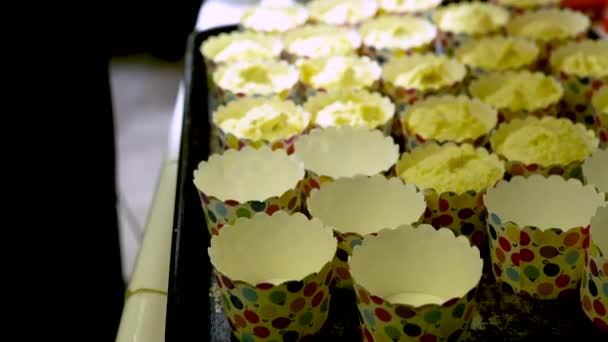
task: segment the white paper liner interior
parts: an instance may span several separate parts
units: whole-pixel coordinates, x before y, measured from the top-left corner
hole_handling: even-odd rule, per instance
[[[602,206],[598,208],[594,216],[591,220],[591,228],[590,232],[592,241],[600,248],[605,257],[608,257],[608,202]]]
[[[608,193],[608,150],[596,149],[592,156],[585,160],[582,167],[583,169],[583,174],[587,183],[596,187],[599,191],[603,192]]]

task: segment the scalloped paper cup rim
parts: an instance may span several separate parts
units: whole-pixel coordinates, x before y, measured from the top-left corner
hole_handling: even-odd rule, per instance
[[[218,271],[232,279],[244,282],[248,284],[269,283],[276,285],[289,281],[299,281],[311,274],[320,272],[327,263],[331,262],[337,249],[337,241],[333,235],[332,230],[327,228],[317,219],[310,220],[304,215],[300,213],[290,215],[285,212],[280,211],[271,216],[261,213],[255,215],[250,219],[240,219],[232,226],[226,226],[219,234],[211,238],[211,246],[208,251],[212,264]]]
[[[309,16],[308,10],[303,5],[293,4],[288,6],[254,6],[247,10],[240,18],[240,24],[244,27],[255,31],[270,32],[278,32],[288,30],[304,24],[308,20]],[[292,20],[291,26],[279,29],[267,24],[270,22],[267,17],[265,21],[256,20],[255,24],[249,22],[260,11],[292,12],[288,14]],[[260,21],[265,24],[260,25]]]
[[[361,43],[361,38],[359,34],[356,30],[344,27],[327,25],[326,24],[308,25],[298,27],[288,31],[283,34],[284,49],[289,53],[299,56],[303,56],[296,52],[292,51],[291,45],[300,38],[302,34],[306,34],[307,37],[319,35],[317,36],[332,39],[338,38],[342,39],[345,38],[350,42],[354,55],[354,50],[360,47]],[[306,56],[309,57],[321,57],[319,56]]]
[[[588,30],[591,24],[589,18],[582,13],[568,9],[561,9],[551,8],[549,9],[543,9],[527,12],[520,16],[516,16],[506,25],[507,31],[510,35],[521,36],[526,36],[519,33],[522,28],[529,23],[538,22],[538,20],[547,17],[560,24],[569,28],[568,37],[553,38],[545,35],[536,35],[533,37],[527,37],[539,41],[549,41],[557,39],[561,39],[574,38]]]
[[[582,166],[584,176],[587,183],[596,187],[600,191],[608,194],[608,150],[596,149],[594,153],[590,157],[586,159]]]
[[[458,34],[462,33],[467,34],[485,34],[497,31],[504,27],[510,19],[510,14],[508,10],[500,6],[491,3],[473,2],[462,2],[458,3],[451,3],[437,9],[433,14],[433,20],[441,31],[454,32],[450,29],[442,26],[442,17],[447,13],[456,9],[464,9],[468,8],[472,9],[478,7],[485,8],[489,13],[492,12],[497,18],[495,27],[489,31],[480,31],[474,28],[464,31],[454,33]]]
[[[531,40],[521,37],[508,37],[496,35],[475,39],[471,39],[466,41],[455,50],[455,57],[462,63],[474,68],[477,67],[493,71],[504,70],[500,69],[500,65],[495,65],[493,69],[488,69],[487,66],[468,64],[461,60],[463,55],[469,50],[474,48],[478,45],[491,44],[495,44],[499,42],[513,41],[515,46],[517,44],[517,52],[525,57],[520,64],[520,65],[514,68],[521,68],[531,65],[538,57],[540,52],[538,46]]]
[[[453,59],[442,55],[438,55],[427,53],[425,54],[413,54],[409,56],[394,58],[383,65],[383,71],[382,76],[383,80],[392,84],[396,87],[399,87],[407,89],[415,89],[423,91],[439,89],[453,85],[455,83],[463,81],[467,74],[466,66]],[[395,83],[396,79],[403,73],[423,63],[426,60],[430,61],[435,60],[439,61],[442,60],[446,62],[446,66],[452,74],[451,79],[441,84],[430,87],[422,88],[413,88],[407,85],[399,84]]]
[[[217,60],[217,55],[221,50],[226,48],[233,42],[255,41],[257,43],[267,49],[268,54],[278,58],[283,48],[282,43],[279,38],[259,32],[238,31],[228,33],[224,32],[209,38],[202,43],[200,47],[200,50],[204,57],[215,62],[224,62]]]
[[[485,133],[475,137],[467,137],[452,141],[461,142],[468,140],[475,140],[481,136],[489,134],[493,130],[497,123],[498,119],[497,111],[489,105],[476,98],[470,98],[464,95],[455,96],[453,95],[441,95],[427,98],[420,101],[411,106],[409,106],[401,117],[402,124],[407,130],[408,115],[409,115],[416,110],[425,107],[432,107],[440,104],[454,102],[464,99],[468,102],[472,113],[483,122],[486,128]],[[426,140],[433,139],[443,142],[446,140],[439,140],[431,136],[426,136],[412,129],[411,133],[418,135]]]
[[[356,2],[352,0],[348,1],[340,0],[314,0],[309,2],[308,7],[310,18],[311,20],[332,25],[353,25],[373,16],[378,12],[378,5],[376,0],[357,0]],[[348,18],[344,21],[335,20],[338,16],[329,15],[328,12],[334,11],[337,7],[342,5],[351,6],[359,10],[358,17],[353,20],[349,20]]]
[[[353,66],[357,75],[357,69],[365,72],[369,76],[369,81],[364,84],[359,84],[349,85],[349,88],[366,87],[370,87],[381,78],[382,70],[379,64],[375,61],[366,56],[328,56],[324,57],[319,57],[308,59],[299,59],[296,64],[300,71],[300,80],[306,85],[308,85],[314,88],[322,88],[327,89],[326,85],[319,84],[315,84],[304,79],[302,75],[302,68],[306,65],[323,64],[327,69],[327,63],[331,63],[333,61],[339,61],[347,65],[349,64]],[[313,78],[319,74],[313,75]]]
[[[528,177],[515,176],[509,181],[499,181],[494,187],[488,188],[484,200],[489,213],[497,215],[503,222],[511,222],[519,227],[532,226],[541,230],[552,229],[559,229],[566,231],[575,227],[587,227],[595,211],[605,200],[603,194],[599,193],[593,186],[583,185],[579,180],[573,179],[565,180],[560,176],[544,177],[540,175],[532,175]]]
[[[509,159],[505,156],[497,151],[500,149],[496,146],[500,146],[510,134],[516,130],[529,124],[532,122],[558,120],[569,120],[564,118],[560,119],[553,117],[547,116],[540,118],[532,116],[528,116],[524,118],[516,118],[508,122],[501,124],[493,133],[490,140],[491,149],[502,158],[511,162],[520,162],[524,164],[532,164],[530,163],[524,163],[520,161]],[[581,136],[587,138],[586,142],[589,147],[589,153],[592,153],[596,149],[599,144],[599,140],[593,131],[588,129],[582,123],[572,123],[574,127],[582,133]],[[560,166],[560,164],[545,165],[541,163],[533,163],[541,166],[551,168],[551,167]],[[568,165],[582,163],[584,160],[576,160],[566,164]]]
[[[289,100],[283,100],[277,97],[267,98],[245,97],[230,102],[224,105],[220,105],[212,115],[212,120],[215,125],[224,132],[231,134],[240,139],[255,140],[243,136],[239,133],[222,128],[221,122],[227,119],[234,118],[242,118],[248,110],[260,106],[270,105],[292,115],[299,115],[302,121],[302,125],[299,129],[300,133],[306,130],[310,124],[311,119],[311,115],[300,106]],[[264,139],[258,140],[271,143],[277,140],[286,139],[290,138],[295,135],[287,135],[274,140]]]
[[[358,176],[351,178],[342,178],[326,184],[320,190],[314,189],[307,201],[307,207],[311,215],[321,220],[324,224],[333,228],[341,233],[356,233],[362,236],[377,232],[385,228],[393,229],[403,224],[415,224],[425,211],[426,205],[423,193],[419,192],[414,185],[407,185],[397,178],[388,179],[382,175],[376,175],[371,177],[363,176]]]
[[[592,240],[599,249],[604,253],[608,253],[608,202],[598,208],[591,220],[591,225],[590,232]]]
[[[194,172],[194,183],[198,190],[207,196],[216,198],[223,201],[232,200],[242,203],[250,201],[264,201],[273,197],[278,197],[290,190],[296,188],[305,175],[304,167],[301,162],[286,154],[286,151],[280,149],[273,151],[267,146],[257,149],[247,146],[240,150],[228,150],[221,155],[215,154],[210,157],[208,161],[202,161]]]
[[[560,89],[553,96],[545,98],[526,110],[531,111],[539,110],[558,103],[562,97],[564,93],[563,87],[559,81],[553,77],[544,74],[540,72],[531,72],[527,70],[523,70],[521,71],[501,71],[488,73],[473,81],[469,86],[469,92],[472,96],[480,99],[484,101],[486,97],[499,89],[506,79],[511,78],[515,78],[526,77],[530,79],[535,78],[539,81],[546,78],[550,80],[555,89]],[[520,111],[522,110],[505,107],[503,108],[496,108],[499,110],[504,109]],[[482,97],[482,93],[486,93],[486,95]],[[488,87],[490,92],[488,95]]]
[[[562,71],[561,64],[565,58],[577,53],[583,53],[586,55],[602,55],[608,59],[608,40],[584,40],[582,41],[575,41],[569,42],[565,45],[558,48],[550,54],[550,64],[552,68],[557,71]],[[604,77],[608,76],[608,70],[604,70],[604,75],[576,75],[582,77],[588,76],[595,77]]]
[[[475,149],[474,150],[483,154],[492,155],[488,150],[482,147],[475,147],[469,144],[458,145],[452,142],[447,142],[443,144],[439,144],[435,142],[430,142],[418,148],[413,149],[412,151],[403,153],[396,165],[395,170],[397,177],[401,178],[401,175],[407,167],[420,161],[430,154],[448,146],[457,146],[460,148],[464,148],[464,146],[469,146]],[[459,195],[463,195],[465,193],[478,193],[485,190],[485,188],[479,191],[471,189],[459,193],[454,191],[449,191],[439,192],[435,189],[416,186],[424,191],[432,191],[439,194],[448,193]],[[496,166],[502,170],[501,177],[496,180],[502,179],[505,169],[504,164],[499,159],[496,155]]]
[[[463,236],[455,237],[452,231],[448,229],[435,230],[431,225],[423,224],[414,229],[411,225],[403,225],[393,230],[382,230],[378,234],[367,237],[362,245],[355,248],[349,262],[352,275],[355,283],[381,298],[388,298],[408,293],[412,297],[423,295],[436,297],[442,302],[426,303],[390,303],[410,305],[416,307],[428,304],[442,304],[453,298],[462,297],[478,285],[482,275],[483,262],[478,249],[469,245],[467,238]]]
[[[322,129],[315,129],[311,133],[301,137],[295,142],[295,151],[293,156],[303,162],[305,168],[320,176],[327,176],[335,179],[360,175],[370,176],[387,171],[393,166],[399,157],[399,149],[391,137],[386,137],[378,130],[373,130],[345,126],[341,127],[329,127]]]
[[[405,15],[383,15],[363,23],[359,31],[363,42],[367,46],[373,47],[377,49],[394,49],[405,50],[422,46],[432,43],[436,37],[437,33],[437,28],[429,21],[425,19],[413,16]],[[371,33],[382,32],[382,28],[386,31],[391,28],[391,25],[400,25],[400,28],[416,27],[417,31],[410,36],[416,36],[421,38],[418,40],[412,40],[414,43],[409,45],[399,44],[399,46],[378,46],[370,37]]]

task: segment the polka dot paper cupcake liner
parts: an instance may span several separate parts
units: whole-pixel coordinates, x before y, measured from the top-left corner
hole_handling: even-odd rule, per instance
[[[294,143],[298,136],[296,135],[286,139],[282,139],[270,142],[259,140],[257,141],[243,138],[239,138],[234,135],[217,128],[216,132],[216,136],[218,140],[218,146],[221,151],[225,151],[231,149],[240,150],[247,146],[250,146],[256,149],[260,148],[264,146],[269,146],[273,150],[284,149],[290,156],[294,151]],[[302,134],[306,134],[305,130]]]
[[[422,53],[431,52],[433,48],[434,44],[430,43],[424,45],[404,50],[400,49],[380,48],[376,48],[372,46],[364,45],[360,48],[359,53],[360,55],[365,56],[377,61],[378,63],[383,64],[389,60],[395,58],[397,58],[411,55],[415,53]]]
[[[514,292],[539,299],[556,299],[577,290],[583,273],[585,250],[590,243],[589,223],[596,208],[603,203],[603,196],[592,187],[583,185],[577,180],[566,181],[559,177],[545,178],[537,175],[529,178],[517,177],[508,182],[502,181],[493,188],[488,189],[485,201],[489,213],[487,223],[493,272],[497,280],[509,285]],[[529,210],[532,206],[536,210]]]
[[[310,339],[319,331],[327,319],[330,305],[330,295],[329,286],[333,279],[332,256],[335,252],[336,242],[330,230],[322,225],[318,220],[309,220],[302,214],[289,215],[285,212],[271,216],[257,215],[250,220],[241,220],[212,238],[209,252],[224,311],[233,334],[239,341],[297,341]]]
[[[528,12],[544,9],[556,8],[560,6],[560,0],[537,0],[533,1],[527,0],[491,0],[492,3],[499,5],[505,8],[510,12],[512,16],[517,16],[522,15]]]
[[[560,107],[558,103],[555,103],[539,109],[529,110],[519,110],[515,111],[507,108],[502,108],[498,110],[498,123],[508,122],[514,119],[521,119],[532,116],[537,117],[543,117],[547,116],[558,117],[559,110]]]
[[[600,148],[604,149],[608,148],[608,85],[606,85],[596,91],[595,91],[592,99],[592,103],[594,110],[594,123],[597,135],[600,140]]]
[[[564,95],[559,104],[559,113],[558,117],[565,117],[577,123],[581,123],[593,129],[596,125],[596,116],[594,108],[591,101],[594,95],[603,85],[608,84],[608,77],[601,78],[581,77],[563,72],[559,72],[556,76],[562,83],[564,91]]]
[[[423,225],[417,228],[403,226],[391,231],[383,231],[368,239],[354,251],[351,261],[351,268],[355,284],[357,304],[362,320],[363,341],[447,341],[458,340],[463,334],[477,305],[476,300],[477,284],[481,278],[482,261],[476,248],[470,247],[464,238],[456,239],[450,231],[436,231],[428,225]],[[442,270],[447,271],[448,264],[457,264],[462,266],[448,277]],[[436,261],[432,266],[423,262],[425,253],[431,253]],[[416,255],[422,266],[409,265],[408,258]],[[416,249],[416,254],[407,252],[408,249]],[[448,262],[446,258],[451,258],[453,262]]]
[[[455,51],[466,42],[471,39],[475,37],[465,33],[457,33],[447,32],[439,30],[434,44],[435,52],[438,54],[444,54],[452,58],[455,55]]]
[[[505,168],[506,170],[505,179],[510,179],[516,176],[522,176],[527,177],[536,174],[547,176],[557,175],[565,178],[566,179],[575,179],[582,180],[583,176],[582,169],[582,162],[574,162],[567,165],[558,165],[544,166],[534,163],[527,164],[519,161],[506,161]]]
[[[592,242],[586,252],[585,259],[585,269],[582,277],[580,295],[582,306],[585,313],[598,329],[608,332],[608,257],[607,253],[608,247],[608,204],[606,206],[599,208],[591,223],[591,234]]]
[[[379,89],[395,103],[397,112],[405,111],[409,107],[421,100],[432,96],[447,95],[459,95],[465,93],[466,89],[464,80],[459,82],[455,82],[448,86],[435,89],[428,89],[424,90],[412,88],[406,88],[394,85],[390,82],[383,80],[381,80],[379,84]]]
[[[280,92],[271,94],[244,93],[240,92],[234,92],[220,87],[216,85],[210,89],[210,93],[213,98],[212,100],[217,106],[229,104],[231,102],[235,100],[248,97],[259,98],[277,98],[283,100],[290,100],[296,103],[301,103],[303,97],[297,86],[297,85],[289,89],[284,90]]]

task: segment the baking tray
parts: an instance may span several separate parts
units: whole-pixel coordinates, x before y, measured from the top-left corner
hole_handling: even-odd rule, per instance
[[[206,249],[209,244],[209,236],[197,193],[192,180],[193,172],[201,160],[206,160],[210,152],[210,114],[214,105],[208,94],[205,65],[199,50],[200,44],[210,36],[235,30],[237,26],[226,26],[203,32],[195,32],[190,36],[187,50],[185,70],[185,104],[177,183],[166,323],[166,341],[203,341],[220,342],[235,341],[216,295],[216,286]],[[570,296],[557,300],[539,301],[514,295],[510,289],[495,282],[489,268],[491,261],[484,260],[486,268],[478,292],[478,312],[473,317],[473,323],[463,332],[462,339],[473,341],[537,341],[571,339],[583,341],[608,341],[608,336],[601,335],[583,313],[577,291],[572,291]],[[329,318],[316,340],[320,341],[353,342],[362,341],[358,330],[359,318],[353,292],[333,291]]]

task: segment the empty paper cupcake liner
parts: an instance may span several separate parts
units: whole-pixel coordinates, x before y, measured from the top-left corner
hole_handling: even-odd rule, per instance
[[[477,304],[475,300],[477,285],[481,277],[482,262],[476,249],[469,247],[467,243],[454,238],[451,232],[437,231],[426,224],[417,228],[406,226],[398,227],[391,236],[401,234],[404,229],[416,231],[405,241],[398,241],[405,245],[419,244],[424,247],[407,246],[402,248],[426,249],[440,259],[433,266],[425,267],[424,251],[419,251],[417,260],[398,260],[399,266],[395,265],[395,261],[383,258],[396,258],[393,248],[399,248],[393,244],[387,243],[380,255],[369,253],[366,258],[376,258],[377,261],[366,261],[361,254],[389,232],[383,230],[355,249],[351,264],[355,285],[357,304],[362,320],[362,333],[364,341],[456,341],[461,337],[472,317]],[[399,279],[403,278],[402,274],[409,274],[423,284],[428,283],[423,288],[429,292],[417,291],[415,284],[401,285]],[[461,271],[452,273],[453,280],[443,274],[435,274],[442,268],[450,268],[447,264],[452,262]],[[434,243],[418,235],[432,234],[441,247],[432,247]],[[408,304],[398,297],[405,294],[418,299]],[[376,265],[387,261],[393,267]],[[368,279],[370,275],[383,279],[375,281]],[[470,255],[465,257],[464,249],[471,249]],[[428,285],[433,279],[441,284]],[[410,266],[409,263],[420,263],[420,266]],[[454,241],[445,245],[446,239]],[[364,264],[368,272],[361,269]],[[452,289],[446,290],[449,286],[454,285]],[[401,293],[404,289],[411,292]],[[443,260],[450,257],[451,261]],[[444,292],[441,296],[438,292]]]
[[[586,250],[585,261],[585,269],[582,278],[580,296],[583,309],[585,313],[598,329],[608,332],[608,228],[608,204],[603,207],[599,208],[591,223],[591,242]]]
[[[489,213],[487,224],[490,240],[490,254],[493,263],[492,267],[495,277],[511,287],[514,292],[540,299],[553,299],[568,295],[578,289],[584,267],[585,249],[590,245],[589,222],[596,208],[603,203],[603,196],[592,187],[583,185],[577,180],[566,181],[559,177],[545,178],[537,175],[529,178],[517,177],[508,182],[500,181],[496,187],[488,189],[485,201]],[[532,206],[537,210],[529,210]]]

